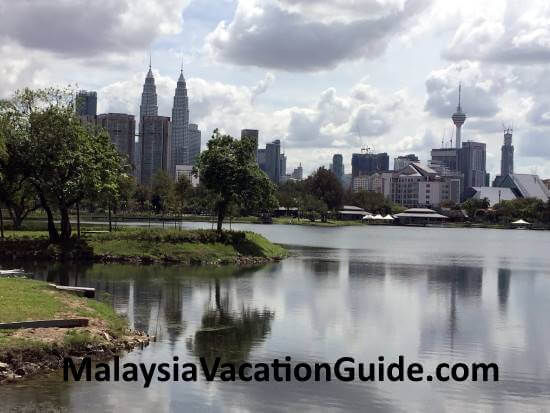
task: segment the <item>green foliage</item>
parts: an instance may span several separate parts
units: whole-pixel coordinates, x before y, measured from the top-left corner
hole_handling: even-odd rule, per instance
[[[156,214],[168,212],[174,204],[174,183],[167,173],[163,170],[159,170],[154,176],[152,181],[151,200],[151,205]]]
[[[259,210],[270,209],[278,205],[275,196],[275,188],[265,173],[261,171],[255,160],[254,151],[254,143],[249,140],[235,140],[232,136],[220,134],[216,129],[207,146],[207,150],[201,153],[197,167],[200,174],[200,182],[212,195],[218,219],[217,229],[221,232],[223,222],[228,208],[231,204],[240,205],[246,205],[248,209]]]
[[[120,157],[105,131],[82,125],[74,110],[73,91],[69,89],[62,90],[50,88],[35,91],[28,89],[15,92],[11,99],[0,106],[1,134],[13,147],[13,155],[24,176],[29,180],[48,216],[50,238],[54,241],[70,239],[71,227],[68,209],[86,197],[93,198],[107,194],[109,198],[115,197],[119,190],[119,178],[128,168],[124,160]],[[52,211],[54,207],[61,213],[61,235],[57,232]]]
[[[535,222],[550,223],[550,201],[544,203],[542,200],[534,198],[519,198],[514,200],[502,201],[493,207],[496,219],[501,222],[509,222],[521,218]]]
[[[334,210],[340,207],[343,201],[343,190],[341,184],[335,174],[321,166],[313,175],[312,175],[307,178],[304,183],[306,191],[324,202],[329,210]]]
[[[174,186],[174,197],[176,206],[179,211],[182,212],[191,195],[193,191],[193,187],[185,175],[181,175],[178,179]]]
[[[480,211],[488,209],[490,205],[488,198],[481,199],[477,199],[471,198],[462,203],[462,209],[466,210],[470,218],[475,218],[480,212]]]
[[[355,205],[362,208],[366,211],[371,213],[388,214],[394,212],[394,207],[391,201],[388,200],[380,193],[369,191],[359,191],[351,194],[351,204]]]

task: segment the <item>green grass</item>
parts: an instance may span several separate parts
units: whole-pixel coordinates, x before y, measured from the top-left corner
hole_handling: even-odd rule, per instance
[[[0,322],[11,322],[53,319],[71,316],[91,318],[101,320],[106,323],[107,329],[111,335],[116,337],[123,334],[127,328],[126,320],[116,314],[110,305],[94,300],[81,297],[68,293],[55,290],[45,282],[18,278],[0,278]],[[12,336],[16,330],[0,330],[0,355],[4,351],[23,349],[43,348],[51,345],[52,343],[42,342],[38,339],[30,339]],[[64,342],[59,345],[79,345],[96,343],[97,339],[84,331],[68,330],[73,332],[73,336],[65,336]]]
[[[58,296],[50,294],[51,288],[46,283],[38,281],[12,278],[0,278],[0,322],[13,322],[29,320],[33,320],[50,319],[65,309],[64,303]]]
[[[163,260],[183,262],[213,262],[219,260],[231,260],[240,255],[245,256],[268,258],[282,257],[286,256],[286,250],[282,247],[272,243],[260,235],[246,231],[244,240],[230,244],[219,242],[183,242],[179,240],[187,239],[186,231],[141,230],[127,230],[103,236],[89,237],[89,243],[93,248],[95,254],[117,257],[141,257],[156,260]],[[189,234],[197,231],[187,231]]]
[[[272,243],[262,236],[251,232],[225,231],[221,233],[211,230],[200,229],[196,230],[185,230],[153,228],[124,228],[112,232],[84,233],[81,238],[92,248],[95,255],[105,258],[123,259],[127,260],[136,259],[168,262],[193,263],[234,262],[240,256],[271,259],[286,257],[286,250],[282,247]],[[46,239],[48,233],[36,231],[10,231],[6,234],[9,239],[31,240]]]

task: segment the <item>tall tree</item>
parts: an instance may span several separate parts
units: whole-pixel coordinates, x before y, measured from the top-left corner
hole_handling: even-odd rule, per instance
[[[191,184],[186,176],[181,175],[176,182],[174,186],[174,194],[176,206],[180,213],[184,214],[183,213],[184,208],[193,189]]]
[[[308,192],[325,202],[328,208],[332,210],[339,208],[342,204],[343,198],[343,191],[342,186],[335,174],[321,166],[316,172],[305,180],[305,187]]]
[[[252,210],[261,210],[275,207],[277,203],[275,196],[276,191],[274,186],[267,176],[257,165],[254,154],[255,146],[251,140],[237,140],[228,135],[221,135],[216,128],[207,145],[207,149],[201,153],[197,166],[201,184],[213,194],[215,201],[215,208],[217,215],[217,230],[221,232],[224,219],[230,204],[245,205]]]
[[[17,91],[9,101],[2,106],[1,116],[6,116],[16,146],[15,151],[27,177],[34,188],[48,219],[48,231],[52,241],[68,240],[71,236],[72,231],[69,215],[70,208],[86,197],[95,197],[107,191],[117,192],[118,178],[125,170],[127,166],[110,141],[109,137],[105,132],[95,128],[83,126],[74,111],[74,100],[72,90],[49,89],[33,90],[28,89]],[[54,209],[58,210],[61,217],[61,232],[57,230],[54,220]]]
[[[159,170],[154,176],[152,181],[151,202],[154,210],[157,214],[166,212],[170,209],[174,202],[174,184],[168,174],[164,170]]]

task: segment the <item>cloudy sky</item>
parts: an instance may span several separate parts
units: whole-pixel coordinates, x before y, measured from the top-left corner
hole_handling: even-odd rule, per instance
[[[423,162],[429,159],[429,149],[453,138],[453,125],[450,118],[456,107],[458,82],[463,84],[463,109],[469,115],[463,129],[464,138],[488,143],[487,164],[492,177],[499,172],[503,124],[513,125],[517,172],[540,174],[544,178],[550,178],[550,7],[545,0],[448,1],[417,0],[0,0],[0,97],[9,96],[16,88],[69,84],[98,91],[98,111],[136,113],[151,52],[161,115],[170,116],[173,95],[182,59],[189,90],[191,118],[203,132],[203,144],[215,127],[237,136],[242,128],[260,129],[260,145],[277,138],[283,141],[290,171],[301,162],[307,174],[319,165],[328,165],[334,153],[342,153],[349,173],[351,154],[367,146],[378,152],[387,151],[391,157],[415,152]]]

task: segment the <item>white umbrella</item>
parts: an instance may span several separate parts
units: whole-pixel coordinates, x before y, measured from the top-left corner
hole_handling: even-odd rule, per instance
[[[384,217],[382,218],[385,220],[394,220],[394,218],[389,214]]]
[[[376,215],[371,219],[378,220],[382,220],[385,218],[383,217],[379,214],[378,214]]]
[[[522,219],[519,219],[519,220],[512,222],[512,224],[519,225],[530,225],[532,224]]]
[[[372,214],[368,214],[366,215],[361,219],[365,220],[374,218],[373,217]]]

